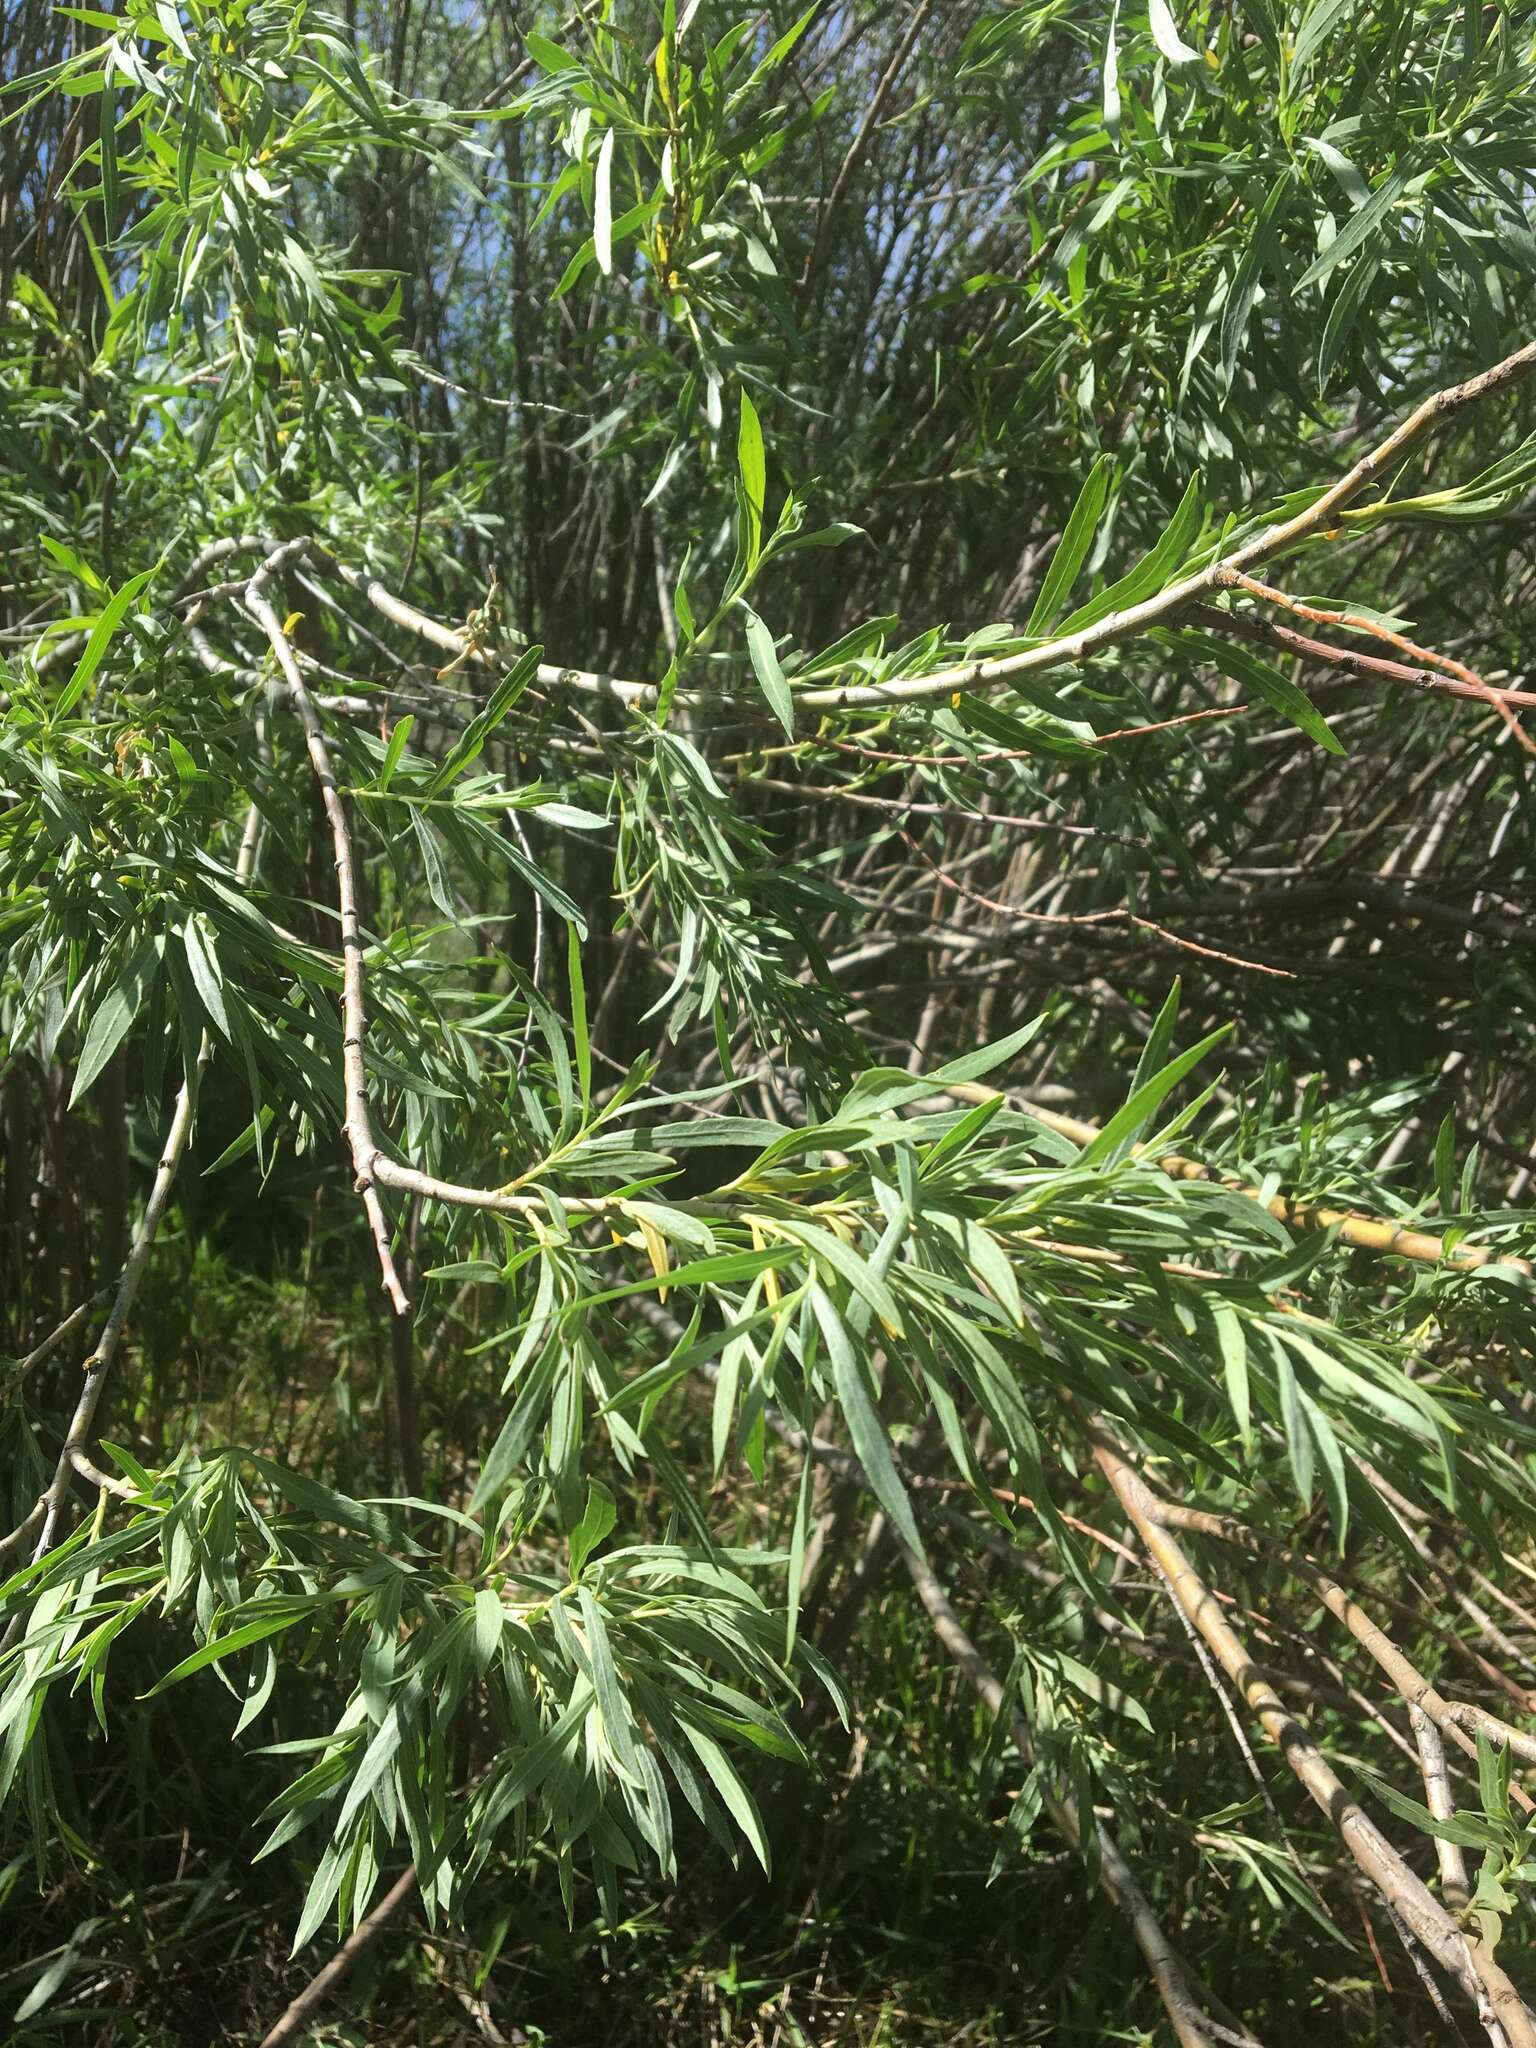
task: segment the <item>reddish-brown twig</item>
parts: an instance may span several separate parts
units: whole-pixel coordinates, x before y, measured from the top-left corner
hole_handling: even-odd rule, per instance
[[[1459,688],[1455,691],[1489,703],[1527,752],[1536,757],[1536,743],[1523,729],[1511,707],[1512,693],[1497,689],[1465,665],[1424,646],[1362,614],[1346,610],[1328,610],[1306,604],[1235,569],[1223,569],[1218,581],[1317,624],[1362,632],[1411,657],[1421,668],[1408,674],[1422,687],[1427,680],[1425,670]],[[1364,665],[1331,647],[1271,629],[1282,645],[1294,640],[1297,650],[1355,668]],[[1384,673],[1392,666],[1383,662],[1368,664],[1377,673]],[[1530,696],[1522,692],[1518,701],[1531,702]]]

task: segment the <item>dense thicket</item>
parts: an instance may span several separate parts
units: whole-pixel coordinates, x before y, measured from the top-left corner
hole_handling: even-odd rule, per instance
[[[998,2040],[1536,2040],[1527,1948],[1536,1764],[1531,832],[1536,12],[1525,6],[818,5],[312,6],[281,0],[128,0],[120,10],[5,7],[0,178],[1,1345],[8,1351],[0,1773],[15,1832],[0,1891],[15,1938],[0,1993],[19,2040]],[[301,1989],[358,1922],[354,1975]]]

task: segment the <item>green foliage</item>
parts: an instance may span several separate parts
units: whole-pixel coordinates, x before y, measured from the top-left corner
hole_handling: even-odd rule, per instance
[[[6,553],[0,801],[4,1430],[13,1531],[0,1554],[0,1792],[30,1839],[2,1882],[27,1930],[18,2038],[120,2037],[138,1969],[92,1963],[127,1908],[67,1916],[135,1839],[136,1890],[154,1894],[142,1758],[170,1716],[224,1806],[189,1795],[184,1828],[247,1858],[267,1953],[346,1936],[408,1861],[434,1940],[461,1931],[490,1975],[526,1896],[549,1951],[700,1909],[722,1861],[862,1897],[838,1802],[859,1802],[936,1895],[948,1880],[902,1803],[931,1796],[968,1879],[1059,1913],[1070,1948],[980,2020],[998,2040],[1159,2025],[1157,2000],[1083,1900],[1123,1856],[1176,1949],[1267,2037],[1435,2038],[1439,2007],[1365,1977],[1345,1844],[1262,1750],[1114,1483],[1113,1445],[1189,1524],[1211,1597],[1274,1666],[1448,1928],[1447,1942],[1520,1975],[1528,1894],[1532,1546],[1529,740],[1520,727],[1536,445],[1521,362],[1393,432],[1530,334],[1533,17],[1517,6],[877,8],[643,4],[456,15],[236,0],[29,15],[0,93],[0,527]],[[1447,1818],[1367,1654],[1316,1590],[1326,1568],[1455,1713]],[[824,1800],[839,1863],[809,1873],[795,1800]],[[870,1782],[832,1796],[838,1721]],[[162,1895],[190,1955],[201,1939],[178,1873]],[[1463,1902],[1435,1844],[1480,1852]]]

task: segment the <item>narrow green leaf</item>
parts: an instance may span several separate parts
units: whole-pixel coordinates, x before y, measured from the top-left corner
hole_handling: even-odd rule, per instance
[[[924,1093],[956,1082],[975,1082],[1009,1064],[1038,1034],[1047,1020],[1044,1012],[1005,1036],[975,1051],[959,1056],[936,1069],[919,1085]]]
[[[425,1696],[425,1682],[418,1673],[405,1682],[370,1740],[346,1793],[335,1827],[336,1840],[342,1838],[352,1818],[363,1806],[390,1767],[418,1712]]]
[[[815,1461],[808,1451],[802,1464],[792,1528],[786,1588],[786,1627],[784,1657],[786,1664],[794,1657],[809,1529],[811,1493]]]
[[[1056,1650],[1051,1653],[1051,1660],[1069,1684],[1098,1706],[1132,1721],[1152,1733],[1153,1725],[1145,1709],[1137,1699],[1109,1681],[1104,1680],[1093,1670],[1065,1652]]]
[[[1166,0],[1149,0],[1149,25],[1153,39],[1160,53],[1173,65],[1181,66],[1201,61],[1201,53],[1183,41]]]
[[[1340,757],[1347,751],[1308,697],[1270,664],[1243,647],[1214,634],[1179,631],[1165,636],[1198,660],[1208,662],[1252,690],[1328,752]]]
[[[403,755],[414,724],[414,715],[407,713],[397,721],[391,732],[385,755],[379,771],[375,786],[380,793],[386,792]]]
[[[1132,1085],[1133,1092],[1154,1077],[1166,1063],[1172,1043],[1182,992],[1181,979],[1176,976],[1139,1057]]]
[[[1225,1025],[1179,1056],[1133,1092],[1127,1102],[1107,1121],[1093,1141],[1080,1154],[1079,1163],[1084,1166],[1112,1166],[1127,1156],[1167,1095],[1214,1047],[1227,1037],[1233,1027]]]
[[[1289,77],[1293,86],[1305,71],[1313,55],[1331,33],[1346,11],[1358,5],[1358,0],[1314,0],[1303,21],[1290,56]]]
[[[1025,629],[1026,636],[1035,637],[1048,629],[1052,619],[1069,596],[1092,545],[1101,519],[1114,466],[1111,456],[1103,454],[1095,461],[1083,485],[1046,574]]]
[[[1509,1812],[1508,1792],[1511,1778],[1512,1757],[1508,1743],[1495,1743],[1485,1728],[1479,1727],[1476,1736],[1480,1796],[1485,1814],[1492,1818],[1506,1818]]]
[[[1392,1783],[1356,1758],[1351,1766],[1389,1809],[1408,1821],[1426,1835],[1468,1847],[1489,1848],[1497,1842],[1497,1832],[1485,1818],[1464,1813],[1456,1814],[1440,1822],[1423,1806],[1398,1790]]]
[[[119,169],[116,132],[118,119],[116,94],[109,65],[106,69],[99,99],[99,143],[102,180],[102,194],[104,241],[109,245],[115,233],[120,208]]]
[[[1331,1423],[1319,1405],[1302,1389],[1297,1388],[1297,1397],[1314,1447],[1320,1479],[1334,1529],[1336,1542],[1342,1555],[1347,1538],[1349,1515],[1347,1472],[1343,1452]]]
[[[591,1053],[584,982],[581,963],[581,937],[574,923],[568,926],[567,966],[571,1005],[572,1034],[583,1110],[589,1112],[591,1103]]]
[[[474,1611],[474,1659],[477,1670],[482,1677],[489,1668],[504,1634],[506,1611],[500,1594],[493,1587],[482,1587],[477,1590]]]
[[[1118,138],[1122,116],[1119,86],[1118,31],[1120,0],[1113,0],[1102,66],[1102,104],[1105,129],[1113,141]]]
[[[522,38],[524,49],[545,72],[563,72],[583,69],[577,58],[561,48],[541,33],[530,29],[524,32]]]
[[[749,528],[746,554],[748,570],[755,566],[760,553],[766,494],[766,459],[759,417],[750,395],[743,389],[740,394],[740,410],[737,451],[739,472],[744,494]]]
[[[1320,282],[1342,261],[1358,252],[1377,253],[1391,244],[1390,217],[1410,181],[1407,164],[1400,164],[1377,188],[1368,202],[1354,212],[1327,248],[1322,251],[1299,281],[1296,290],[1303,291]],[[1367,248],[1373,241],[1378,245],[1374,251]]]
[[[439,767],[425,793],[429,799],[437,797],[459,775],[478,758],[485,744],[512,709],[537,670],[543,653],[542,646],[532,646],[525,650],[506,677],[498,684],[484,707],[469,724]]]
[[[765,698],[789,738],[794,738],[794,714],[792,694],[779,662],[772,634],[756,612],[744,604],[741,608],[745,616],[748,646],[752,664]]]
[[[53,709],[55,718],[62,719],[73,710],[96,673],[118,628],[138,597],[156,573],[158,565],[129,579],[110,599],[99,615],[74,670],[55,701]]]
[[[1246,1340],[1241,1319],[1227,1303],[1213,1303],[1211,1311],[1223,1363],[1224,1378],[1229,1400],[1245,1450],[1252,1448],[1251,1403]]]
[[[747,1837],[765,1873],[770,1873],[771,1865],[769,1848],[755,1802],[720,1744],[688,1718],[679,1722],[687,1740],[699,1757],[724,1805]]]
[[[973,1106],[965,1112],[922,1158],[919,1171],[926,1180],[939,1174],[949,1160],[965,1151],[995,1117],[1007,1108],[1006,1097],[999,1093]]]
[[[188,918],[182,928],[183,947],[198,997],[209,1017],[226,1041],[232,1038],[229,1015],[226,1007],[220,968],[211,938],[203,928],[204,921],[198,914]]]
[[[1056,630],[1060,636],[1070,635],[1161,592],[1178,577],[1201,526],[1200,476],[1192,476],[1172,520],[1152,549],[1126,574],[1068,616]]]
[[[585,1506],[581,1518],[570,1533],[568,1541],[571,1579],[578,1580],[591,1553],[606,1539],[616,1525],[617,1512],[612,1494],[600,1480],[589,1481]]]
[[[1311,1505],[1314,1477],[1314,1450],[1312,1434],[1307,1427],[1294,1369],[1284,1351],[1273,1346],[1281,1404],[1281,1417],[1286,1440],[1288,1458],[1298,1495],[1304,1507]]]
[[[493,1834],[496,1826],[544,1781],[574,1739],[593,1708],[597,1697],[589,1681],[582,1679],[577,1682],[570,1701],[560,1716],[493,1782],[483,1810],[482,1824],[487,1834]]]
[[[92,591],[105,596],[110,594],[107,586],[96,572],[73,548],[49,535],[41,533],[38,537],[41,546],[67,573],[83,583]]]
[[[156,0],[155,14],[167,40],[188,61],[192,61],[192,53],[175,6],[168,0]]]
[[[1223,310],[1221,340],[1222,386],[1231,386],[1237,359],[1258,294],[1269,247],[1273,222],[1291,188],[1292,174],[1288,167],[1275,179],[1257,217],[1231,283]]]
[[[158,948],[151,938],[140,943],[119,975],[111,983],[91,1017],[81,1049],[69,1103],[71,1110],[88,1092],[132,1026],[147,992],[152,966],[158,958]]]
[[[848,1427],[850,1442],[877,1499],[907,1545],[921,1557],[923,1548],[906,1491],[895,1466],[887,1434],[871,1396],[848,1333],[834,1304],[819,1282],[812,1281],[809,1298],[821,1330],[831,1366],[834,1388]]]
[[[189,1676],[253,1644],[285,1631],[313,1613],[318,1603],[311,1599],[297,1597],[283,1602],[276,1611],[265,1614],[205,1643],[178,1663],[141,1697],[154,1698]]]
[[[868,1261],[833,1232],[800,1217],[780,1216],[775,1219],[779,1228],[803,1245],[847,1282],[852,1291],[878,1316],[889,1333],[898,1337],[902,1332],[903,1320],[899,1306],[884,1279],[872,1261]]]

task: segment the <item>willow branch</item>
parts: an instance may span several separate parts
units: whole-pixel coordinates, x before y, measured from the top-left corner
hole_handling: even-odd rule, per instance
[[[1394,635],[1386,635],[1396,645],[1413,648],[1426,665],[1414,666],[1325,643],[1251,615],[1196,606],[1191,611],[1196,622],[1212,630],[1248,640],[1334,667],[1365,681],[1385,680],[1421,690],[1481,701],[1496,712],[1525,751],[1536,752],[1536,744],[1520,724],[1513,708],[1536,707],[1536,693],[1494,686],[1451,663]],[[1301,615],[1314,618],[1328,616],[1298,605]]]
[[[1411,1712],[1421,1711],[1441,1733],[1448,1735],[1469,1757],[1476,1758],[1475,1736],[1479,1731],[1528,1761],[1536,1762],[1536,1738],[1475,1704],[1448,1700],[1342,1586],[1307,1557],[1269,1540],[1230,1516],[1179,1506],[1153,1496],[1158,1523],[1166,1528],[1179,1527],[1237,1545],[1283,1565],[1303,1581],[1385,1673]],[[1511,1797],[1534,1812],[1536,1806],[1519,1786],[1511,1786]]]
[[[1329,531],[1351,502],[1441,425],[1477,403],[1519,382],[1536,367],[1536,341],[1480,374],[1427,398],[1375,448],[1292,518],[1265,527],[1232,550],[1152,596],[1080,630],[1007,655],[949,665],[927,674],[896,678],[877,684],[792,683],[795,706],[813,711],[902,706],[945,699],[956,692],[985,691],[1023,677],[1077,665],[1123,641],[1169,621],[1192,604],[1218,594],[1251,569]],[[490,660],[491,654],[467,630],[443,626],[389,591],[374,578],[343,563],[332,562],[337,573],[366,596],[380,613],[454,656]],[[536,676],[547,687],[591,693],[631,705],[651,706],[658,700],[657,686],[591,671],[542,663]],[[715,712],[738,702],[721,693],[678,690],[673,702]],[[742,697],[738,708],[760,711],[758,699]]]
[[[27,1517],[0,1542],[0,1558],[21,1547],[39,1527],[41,1531],[32,1555],[35,1563],[52,1547],[73,1480],[78,1474],[111,1492],[131,1497],[132,1490],[123,1482],[99,1471],[89,1459],[87,1447],[109,1373],[129,1317],[141,1277],[160,1226],[192,1124],[192,1086],[185,1082],[177,1098],[148,1202],[117,1286],[106,1326],[92,1354],[84,1361],[82,1386],[50,1482]],[[88,1317],[94,1304],[88,1302],[74,1313],[47,1344],[48,1349]]]
[[[1433,1818],[1444,1823],[1454,1819],[1455,1810],[1450,1788],[1446,1757],[1439,1730],[1421,1706],[1410,1705],[1409,1718],[1421,1764],[1427,1807]],[[1435,1844],[1441,1879],[1441,1893],[1449,1910],[1459,1914],[1470,1902],[1470,1887],[1461,1845],[1439,1836]]]
[[[77,1307],[21,1360],[16,1368],[16,1378],[21,1379],[44,1362],[63,1344],[76,1335],[95,1310],[105,1305],[112,1298],[113,1288],[104,1287]]]
[[[1448,1247],[1443,1238],[1373,1217],[1362,1211],[1337,1209],[1284,1194],[1266,1197],[1261,1189],[1183,1155],[1171,1152],[1153,1158],[1144,1146],[1135,1146],[1132,1154],[1147,1159],[1172,1180],[1211,1182],[1259,1204],[1279,1220],[1299,1231],[1337,1230],[1344,1241],[1370,1251],[1469,1270],[1496,1264],[1529,1277],[1536,1276],[1536,1267],[1530,1260],[1493,1248],[1463,1244]],[[1012,1105],[1057,1134],[1085,1147],[1099,1135],[1099,1126],[1010,1095]],[[975,1083],[954,1083],[942,1091],[963,1101],[980,1102],[995,1099],[1000,1092]]]
[[[1343,671],[1363,681],[1384,680],[1427,691],[1485,700],[1491,693],[1507,705],[1519,708],[1536,708],[1536,692],[1481,683],[1476,685],[1425,666],[1413,665],[1323,641],[1253,614],[1199,606],[1191,608],[1190,619],[1205,629],[1234,636]]]
[[[404,1315],[410,1306],[392,1258],[389,1227],[376,1188],[377,1149],[370,1122],[364,1049],[367,1027],[363,944],[357,902],[356,870],[349,828],[322,723],[302,675],[288,633],[266,593],[268,584],[285,564],[308,553],[310,542],[302,540],[284,544],[266,557],[246,588],[245,607],[264,630],[302,727],[332,836],[343,954],[342,1062],[345,1103],[344,1126],[353,1163],[356,1190],[361,1197],[375,1245],[383,1283],[397,1315]]]
[[[1087,1822],[1095,1831],[1099,1853],[1099,1882],[1107,1897],[1125,1914],[1182,2048],[1214,2048],[1223,2041],[1259,2048],[1254,2036],[1214,2025],[1197,2001],[1181,1958],[1171,1945],[1136,1878],[1103,1824],[1090,1814]],[[946,1652],[995,1716],[1005,1708],[1005,1690],[957,1618],[930,1565],[901,1542],[901,1555],[920,1599]],[[1085,1817],[1070,1794],[1046,1788],[1043,1798],[1054,1824],[1075,1849],[1082,1846]],[[1022,1763],[1030,1765],[1034,1749],[1027,1726],[1017,1711],[1009,1707],[1010,1726]]]
[[[1094,1455],[1141,1540],[1166,1577],[1170,1594],[1200,1633],[1311,1798],[1331,1822],[1354,1861],[1429,1954],[1461,1984],[1483,2015],[1496,2021],[1513,2048],[1536,2048],[1536,2022],[1506,1974],[1481,1946],[1473,1944],[1364,1811],[1314,1743],[1310,1731],[1290,1713],[1222,1613],[1214,1595],[1159,1515],[1160,1504],[1100,1417],[1092,1423]]]

